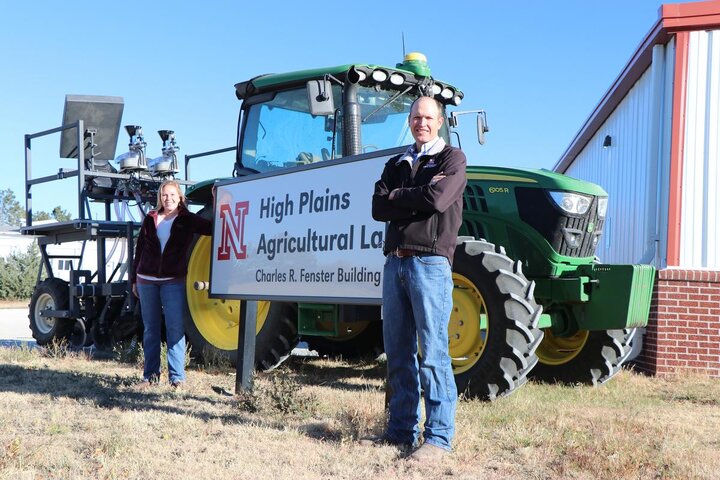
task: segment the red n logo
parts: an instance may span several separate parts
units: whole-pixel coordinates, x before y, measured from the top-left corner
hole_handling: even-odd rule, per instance
[[[229,260],[231,255],[231,248],[236,259],[245,259],[247,256],[247,249],[244,243],[244,221],[249,209],[249,201],[235,203],[235,211],[233,212],[229,204],[224,204],[220,205],[221,234],[221,240],[217,255],[217,260]]]

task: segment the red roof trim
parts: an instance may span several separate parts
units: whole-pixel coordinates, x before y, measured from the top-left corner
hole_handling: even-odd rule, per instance
[[[688,54],[690,32],[685,31],[676,33],[676,54],[674,74],[671,137],[668,219],[667,266],[680,266],[680,236],[682,196],[683,165],[685,133]]]
[[[712,29],[720,28],[720,0],[712,1],[662,5],[658,11],[658,20],[645,37],[631,58],[574,138],[553,169],[561,173],[566,172],[574,160],[639,79],[651,64],[652,56],[652,49],[654,45],[667,43],[673,34],[682,31]]]
[[[720,2],[716,1],[709,1],[707,2],[701,2],[682,4],[670,4],[662,5],[659,10],[660,17],[663,21],[664,28],[671,31],[703,30],[716,28],[720,22]]]

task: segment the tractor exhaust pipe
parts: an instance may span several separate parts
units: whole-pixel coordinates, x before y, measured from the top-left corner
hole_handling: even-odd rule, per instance
[[[347,75],[343,90],[343,114],[344,118],[343,127],[343,156],[356,155],[362,153],[361,129],[361,111],[357,99],[358,82],[361,77],[356,71],[352,66]]]

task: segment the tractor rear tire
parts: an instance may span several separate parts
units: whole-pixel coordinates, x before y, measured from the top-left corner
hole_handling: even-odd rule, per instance
[[[29,326],[38,345],[46,345],[56,340],[67,340],[72,333],[75,323],[75,319],[40,316],[40,312],[44,310],[67,310],[69,303],[69,283],[57,278],[49,278],[37,284],[34,290],[29,306]]]
[[[255,357],[255,367],[264,371],[268,371],[280,365],[291,353],[299,341],[297,329],[297,308],[295,304],[279,302],[269,302],[269,307],[261,328],[256,336]],[[258,310],[262,306],[259,301]]]
[[[210,237],[197,235],[193,242],[188,263],[188,273],[186,281],[186,290],[187,298],[184,321],[186,336],[191,348],[192,356],[199,360],[211,363],[220,362],[229,362],[232,366],[236,366],[238,346],[238,333],[241,302],[237,300],[209,299],[207,290],[195,290],[194,285],[195,281],[210,282],[211,243]],[[272,302],[258,302],[258,309],[256,333],[255,364],[256,368],[267,370],[274,368],[286,358],[298,343],[296,306],[292,303]],[[197,214],[208,219],[212,217],[211,207],[205,207]]]
[[[547,330],[545,334],[545,339],[538,349],[539,363],[533,371],[532,376],[542,381],[575,384],[601,385],[609,380],[621,370],[624,363],[632,351],[632,341],[636,334],[637,328],[593,331],[581,331],[569,339],[555,337]]]
[[[522,272],[521,263],[507,257],[503,248],[483,240],[465,240],[456,247],[453,265],[453,307],[449,327],[449,344],[458,392],[467,396],[490,400],[509,395],[526,383],[528,374],[537,362],[535,351],[542,339],[543,332],[537,327],[542,309],[533,298],[534,283],[527,280]],[[481,327],[481,318],[484,314],[486,318],[486,328]]]

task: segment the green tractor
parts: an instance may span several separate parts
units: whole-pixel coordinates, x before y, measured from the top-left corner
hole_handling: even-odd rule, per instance
[[[459,391],[471,396],[490,399],[510,394],[532,377],[550,381],[602,384],[618,372],[630,353],[636,327],[646,326],[655,271],[651,266],[598,264],[595,253],[607,212],[607,195],[599,186],[548,171],[469,166],[464,197],[464,217],[454,258],[454,306],[449,328],[450,350]],[[460,105],[464,94],[452,85],[434,79],[422,54],[410,54],[396,67],[357,64],[256,77],[235,86],[237,98],[242,102],[233,177],[251,175],[400,147],[413,142],[407,120],[412,101],[421,95],[432,96],[448,108]],[[259,301],[257,317],[256,367],[268,370],[285,358],[301,338],[321,354],[358,355],[382,351],[380,305],[337,305]],[[188,267],[186,333],[195,353],[207,357],[222,356],[236,362],[240,302],[210,298],[203,287],[209,280],[211,239],[201,236],[194,245]],[[479,142],[483,143],[487,125],[483,111],[449,113],[440,135],[450,144],[460,114],[476,113]],[[192,203],[206,205],[201,214],[210,216],[211,180],[196,184],[185,193]]]

